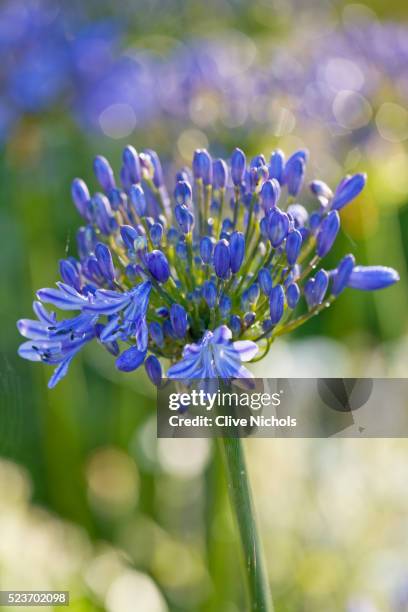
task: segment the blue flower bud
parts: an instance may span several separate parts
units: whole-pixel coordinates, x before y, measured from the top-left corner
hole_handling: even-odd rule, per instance
[[[299,232],[301,233],[302,239],[303,244],[309,238],[310,234],[311,233],[309,229],[305,228],[299,228]]]
[[[101,156],[97,156],[94,160],[93,165],[94,172],[97,179],[102,188],[106,192],[108,192],[115,187],[115,182],[114,178],[113,171],[108,161],[105,157]]]
[[[98,193],[94,195],[91,201],[92,213],[95,223],[104,235],[110,235],[113,230],[117,228],[117,222],[113,216],[109,201],[103,194]]]
[[[178,338],[182,338],[185,336],[187,329],[187,313],[183,306],[176,304],[172,304],[170,311],[170,319],[175,333]]]
[[[151,381],[155,386],[159,387],[161,383],[162,379],[162,370],[161,365],[157,357],[151,354],[145,361],[145,369],[148,376]]]
[[[123,165],[120,170],[120,179],[123,189],[127,192],[129,191],[132,184],[127,167]]]
[[[160,160],[156,152],[150,149],[146,149],[144,152],[148,157],[153,167],[153,182],[156,188],[159,188],[163,186],[163,172]]]
[[[294,230],[287,235],[286,242],[286,251],[287,261],[290,266],[295,264],[300,252],[302,244],[302,236],[298,230]]]
[[[240,317],[237,315],[232,315],[229,321],[229,327],[234,337],[238,337],[240,335],[242,327]]]
[[[67,260],[60,260],[59,265],[60,274],[63,282],[69,285],[75,289],[79,292],[81,287],[80,277],[78,271],[71,261]]]
[[[204,263],[209,264],[211,261],[213,249],[213,241],[210,237],[206,236],[204,236],[200,241],[200,254],[202,259]]]
[[[259,154],[251,159],[250,166],[250,168],[258,168],[266,165],[266,161],[264,156],[263,154]]]
[[[112,283],[115,277],[115,272],[112,257],[109,249],[106,245],[102,243],[98,243],[95,248],[95,255],[97,259],[100,270],[105,279]]]
[[[77,178],[73,180],[71,190],[72,199],[78,211],[82,217],[87,218],[87,206],[90,199],[90,196],[88,188],[86,184],[82,179]]]
[[[310,188],[311,192],[319,198],[324,198],[325,200],[329,200],[333,195],[333,194],[331,190],[327,184],[322,181],[318,180],[315,180],[310,183]]]
[[[122,157],[124,165],[127,171],[127,175],[129,178],[131,183],[140,183],[141,179],[141,169],[139,157],[137,152],[133,146],[129,145],[124,148]]]
[[[167,319],[168,320],[165,320],[163,324],[163,328],[164,336],[173,340],[177,340],[177,337],[171,321]]]
[[[187,247],[186,243],[182,240],[179,240],[177,244],[176,245],[176,253],[177,257],[178,257],[184,261],[187,260],[188,253],[187,251]]]
[[[145,358],[146,351],[139,351],[136,346],[132,346],[121,354],[116,361],[116,366],[120,371],[128,372],[136,370],[143,362]]]
[[[162,325],[158,322],[154,321],[150,323],[149,324],[149,333],[152,340],[157,346],[162,347],[164,342],[164,335]]]
[[[351,273],[346,286],[353,288],[363,290],[377,290],[382,289],[394,284],[400,280],[399,274],[392,268],[381,266],[356,266]]]
[[[147,204],[144,192],[140,185],[132,185],[130,189],[129,197],[130,195],[130,201],[133,206],[136,213],[139,217],[145,217],[147,209]]]
[[[207,150],[203,149],[197,149],[194,153],[192,166],[193,168],[193,174],[195,179],[201,179],[204,185],[210,185],[212,182],[212,160],[210,155]]]
[[[300,298],[300,290],[297,284],[296,283],[292,283],[287,287],[286,292],[286,297],[289,308],[294,309],[296,306]]]
[[[334,210],[340,210],[361,193],[365,186],[367,178],[365,174],[356,174],[348,178],[342,180],[336,190],[330,207]]]
[[[184,234],[188,234],[194,226],[194,216],[191,212],[187,207],[183,205],[177,204],[174,211],[175,213],[175,217],[178,223],[181,230]]]
[[[79,229],[76,235],[78,250],[79,255],[81,259],[85,258],[89,253],[93,251],[97,241],[96,233],[92,226],[86,226]]]
[[[287,185],[288,193],[293,196],[297,196],[300,191],[302,187],[303,182],[305,173],[305,160],[300,156],[295,154],[289,158],[285,166],[284,175],[284,180]]]
[[[326,217],[321,224],[316,240],[317,248],[316,250],[319,257],[324,257],[332,248],[340,227],[340,218],[337,211],[333,210]]]
[[[263,238],[267,238],[268,236],[268,219],[265,215],[260,221],[260,229],[261,235]]]
[[[266,268],[261,268],[261,269],[258,274],[258,279],[261,289],[265,295],[269,296],[270,293],[272,289],[272,280],[271,275],[268,269]]]
[[[168,318],[169,316],[169,309],[166,307],[158,307],[155,312],[156,312],[157,316],[158,316],[161,318]]]
[[[271,289],[269,304],[270,306],[270,317],[273,324],[276,325],[281,319],[283,315],[284,309],[284,305],[285,297],[283,288],[281,285],[277,285]]]
[[[214,250],[213,261],[214,269],[216,274],[219,278],[224,279],[228,278],[230,266],[230,262],[231,262],[229,245],[225,239],[221,239],[216,245]]]
[[[309,308],[312,308],[314,305],[314,291],[315,279],[313,278],[309,278],[311,279],[308,279],[304,286],[303,290],[306,301]]]
[[[245,155],[241,149],[237,148],[233,151],[231,158],[231,175],[234,186],[240,186],[244,177],[246,166],[246,159]]]
[[[273,247],[277,247],[282,243],[286,236],[288,232],[289,226],[289,219],[286,213],[282,212],[279,208],[274,208],[268,216],[268,236],[271,243]]]
[[[206,281],[203,286],[202,291],[202,295],[204,299],[210,308],[214,308],[216,304],[217,300],[217,289],[216,284],[212,281]]]
[[[167,241],[169,245],[175,245],[179,239],[180,235],[177,229],[173,227],[170,227],[167,232]]]
[[[166,257],[162,251],[158,250],[154,250],[147,254],[146,259],[147,266],[149,271],[154,278],[161,283],[166,283],[170,276],[170,270],[168,262]]]
[[[262,328],[264,332],[268,332],[269,331],[273,328],[273,324],[271,319],[267,319],[262,322]]]
[[[222,231],[225,232],[229,232],[234,229],[234,225],[231,219],[227,218],[224,218],[222,222]]]
[[[252,194],[256,192],[257,188],[261,181],[261,177],[260,175],[259,168],[250,168],[247,174],[246,175],[246,181],[249,186],[250,194]]]
[[[314,305],[318,305],[322,303],[326,294],[327,289],[329,280],[329,275],[325,270],[321,269],[317,273],[315,277],[315,282],[313,292],[313,299]]]
[[[86,278],[97,284],[101,284],[104,280],[99,267],[96,257],[92,256],[88,256],[82,263],[82,270]]]
[[[250,304],[249,299],[248,290],[245,290],[241,295],[240,303],[240,307],[242,311],[245,311],[249,309],[250,308]]]
[[[183,169],[176,173],[176,174],[175,178],[176,182],[181,181],[185,181],[189,183],[191,182],[191,180],[192,176],[189,168],[183,168]]]
[[[296,229],[303,228],[306,224],[308,220],[309,216],[307,211],[302,205],[298,204],[293,204],[288,206],[287,210],[287,214],[292,216],[294,221],[294,225]]]
[[[126,195],[118,188],[113,188],[109,194],[109,200],[111,204],[112,209],[116,211],[120,209],[120,207],[125,205],[126,201]]]
[[[230,259],[230,264],[232,273],[238,272],[243,262],[245,253],[245,237],[240,231],[236,231],[231,234],[229,241]]]
[[[222,317],[224,318],[228,317],[232,308],[232,302],[228,295],[223,294],[220,299],[219,306],[219,310]]]
[[[134,243],[139,236],[138,232],[131,226],[125,225],[120,227],[120,231],[122,239],[127,249],[132,251],[135,250]]]
[[[300,150],[296,151],[288,158],[287,163],[291,162],[294,159],[298,158],[307,163],[309,156],[309,151],[306,149],[302,149],[304,150]]]
[[[281,150],[277,150],[272,153],[270,158],[269,171],[269,179],[275,178],[281,185],[283,181],[283,176],[285,161],[284,155]]]
[[[163,226],[159,223],[155,223],[151,226],[150,231],[150,235],[152,242],[154,246],[159,246],[161,242],[163,235]]]
[[[344,290],[347,285],[349,279],[355,265],[355,259],[353,255],[349,254],[344,257],[338,264],[337,269],[334,273],[332,285],[332,294],[337,296]]]
[[[279,199],[281,190],[279,182],[275,179],[269,179],[271,180],[266,180],[263,184],[260,192],[260,196],[265,214],[275,207]]]
[[[254,312],[246,312],[244,316],[244,325],[245,327],[249,327],[254,324],[256,317],[256,316]]]
[[[315,211],[310,215],[309,222],[309,226],[312,233],[315,233],[319,228],[322,221],[322,215],[319,211]]]
[[[225,161],[221,159],[218,159],[213,162],[213,187],[216,189],[224,189],[226,186],[228,178],[228,167]]]
[[[192,198],[192,190],[190,184],[186,181],[178,181],[175,186],[174,195],[176,202],[181,205],[188,206],[191,204]]]
[[[251,304],[255,304],[258,299],[260,294],[260,288],[258,283],[255,283],[249,287],[248,292],[248,299]]]

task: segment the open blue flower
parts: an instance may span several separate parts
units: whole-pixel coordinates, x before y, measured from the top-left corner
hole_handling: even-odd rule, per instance
[[[258,350],[256,343],[248,340],[232,342],[232,332],[226,325],[222,325],[213,331],[206,331],[200,342],[185,346],[182,360],[171,366],[167,373],[168,378],[184,379],[217,378],[252,378],[252,373],[241,363],[249,361],[257,354]]]
[[[85,312],[91,312],[111,317],[100,336],[101,341],[106,342],[111,342],[119,338],[123,340],[135,338],[137,347],[141,351],[146,351],[148,340],[148,328],[146,320],[146,316],[151,288],[151,283],[147,281],[126,292],[122,292],[110,290],[97,290],[92,300],[83,307]]]
[[[48,388],[53,388],[66,374],[73,358],[79,352],[83,346],[96,337],[96,327],[97,315],[90,313],[82,313],[76,317],[58,322],[54,313],[49,313],[42,304],[34,302],[34,311],[39,320],[23,319],[17,322],[18,331],[29,340],[21,344],[18,350],[19,356],[32,361],[38,361],[57,366],[48,384]]]

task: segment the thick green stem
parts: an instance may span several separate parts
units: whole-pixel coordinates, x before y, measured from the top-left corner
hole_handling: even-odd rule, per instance
[[[273,612],[273,606],[266,575],[261,548],[259,540],[249,484],[241,438],[219,438],[225,460],[227,475],[227,483],[233,512],[235,515],[240,537],[244,559],[248,586],[249,604],[248,610],[252,612]]]

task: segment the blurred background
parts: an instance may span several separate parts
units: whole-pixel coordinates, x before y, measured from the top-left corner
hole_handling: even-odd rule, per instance
[[[58,259],[75,250],[75,233],[80,221],[70,199],[70,181],[78,175],[91,182],[92,157],[101,152],[119,170],[121,150],[125,144],[156,149],[164,160],[187,164],[195,147],[208,147],[213,154],[229,156],[235,145],[252,155],[279,147],[289,153],[303,145],[311,151],[310,176],[335,184],[346,172],[367,171],[370,179],[362,197],[344,211],[343,232],[332,255],[333,261],[352,250],[360,263],[391,265],[400,271],[401,282],[387,291],[370,294],[346,291],[335,307],[315,318],[285,342],[278,342],[256,371],[259,376],[408,376],[407,275],[408,243],[408,4],[399,0],[371,0],[363,4],[330,0],[275,0],[192,0],[79,1],[5,0],[0,5],[0,190],[1,265],[0,306],[2,313],[0,384],[0,589],[70,589],[72,610],[120,612],[246,612],[236,537],[217,451],[208,440],[159,440],[155,436],[155,396],[143,373],[119,375],[110,356],[90,347],[72,364],[69,374],[52,392],[47,390],[48,369],[17,359],[18,335],[14,321],[29,314],[35,289],[55,283]],[[405,440],[253,440],[246,445],[276,611],[408,611],[408,493],[405,470],[408,446]]]

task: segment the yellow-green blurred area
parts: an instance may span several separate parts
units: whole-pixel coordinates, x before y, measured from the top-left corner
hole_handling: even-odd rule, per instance
[[[0,440],[0,589],[69,589],[73,612],[247,612],[239,546],[227,499],[220,460],[209,440],[156,440],[154,391],[143,373],[118,374],[112,357],[96,346],[87,348],[73,363],[67,377],[51,392],[47,388],[50,369],[18,359],[16,319],[29,316],[35,289],[51,286],[58,279],[57,260],[75,252],[75,233],[81,222],[70,200],[70,180],[79,175],[95,188],[91,158],[103,153],[118,172],[123,145],[152,148],[177,167],[188,163],[196,146],[227,156],[238,145],[250,156],[278,147],[289,153],[304,145],[311,151],[309,179],[319,178],[333,185],[347,172],[367,171],[367,190],[342,213],[342,232],[325,264],[330,269],[344,253],[353,252],[358,263],[390,265],[400,271],[400,283],[375,295],[348,289],[334,305],[286,340],[277,342],[256,370],[259,376],[404,377],[408,376],[407,275],[408,245],[408,67],[394,78],[383,66],[375,66],[375,88],[354,55],[325,67],[330,83],[351,76],[368,87],[337,91],[331,108],[338,125],[299,112],[305,91],[260,89],[243,108],[246,80],[233,97],[233,110],[226,103],[222,88],[198,87],[181,117],[164,107],[153,116],[135,114],[138,107],[115,101],[97,112],[96,127],[76,118],[78,107],[87,103],[75,77],[89,69],[79,50],[80,68],[66,89],[40,110],[25,109],[9,93],[13,79],[6,72],[20,54],[20,48],[3,45],[7,32],[0,27],[0,121],[10,114],[14,117],[1,142],[0,175],[1,275]],[[254,440],[246,445],[276,612],[363,612],[408,610],[408,504],[406,470],[408,442],[401,440]],[[155,53],[161,60],[199,39],[208,38],[229,43],[222,62],[242,68],[227,73],[228,87],[244,75],[272,68],[286,55],[291,59],[278,65],[293,86],[306,72],[292,59],[305,57],[326,37],[326,44],[351,23],[366,21],[380,29],[398,23],[402,49],[408,46],[408,4],[399,0],[375,0],[361,4],[336,1],[231,0],[100,3],[57,3],[48,32],[50,39],[68,5],[86,12],[87,22],[117,19],[122,33],[114,51],[118,56],[136,48]],[[137,100],[149,98],[149,67]],[[34,60],[22,74],[24,87],[36,70]],[[364,46],[369,57],[371,39]],[[389,57],[391,67],[399,58]]]

